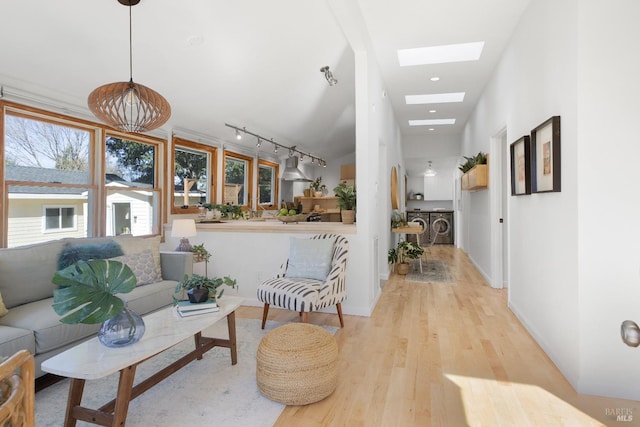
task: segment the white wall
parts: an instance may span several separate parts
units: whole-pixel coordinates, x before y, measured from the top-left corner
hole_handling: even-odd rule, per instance
[[[632,0],[617,0],[604,3],[593,0],[580,0],[578,20],[580,52],[578,63],[578,173],[579,246],[578,251],[580,294],[580,371],[579,390],[586,393],[616,396],[640,400],[640,348],[626,347],[621,341],[619,332],[621,321],[628,319],[640,322],[640,225],[640,202],[636,186],[640,153],[637,125],[640,114],[640,86],[638,82],[640,74],[640,55],[634,45],[640,38],[640,3]]]
[[[640,150],[634,125],[640,115],[637,99],[639,95],[640,58],[629,42],[640,39],[640,31],[635,21],[640,14],[640,4],[630,0],[616,0],[605,3],[593,0],[532,0],[463,134],[463,155],[489,150],[490,138],[506,125],[508,143],[513,142],[553,115],[561,115],[562,192],[508,197],[510,268],[509,306],[578,392],[640,400],[640,351],[624,346],[619,337],[620,323],[627,318],[640,321],[639,252],[640,232],[637,223],[640,206],[634,187],[635,166]],[[490,190],[464,195],[466,237],[463,246],[485,275],[490,271],[490,237],[487,231],[493,218],[489,217]]]
[[[577,0],[533,0],[524,15],[493,76],[464,131],[462,155],[471,155],[481,151],[489,152],[491,137],[506,127],[508,144],[513,142],[550,117],[560,114],[562,123],[562,192],[510,197],[508,201],[510,268],[509,306],[573,385],[577,387],[579,375],[578,361],[580,353],[578,337],[580,333],[578,299],[577,169],[576,90],[577,62]],[[489,204],[492,187],[491,182],[488,190],[463,194],[464,222],[463,248],[491,283],[491,223],[499,218],[491,218]]]

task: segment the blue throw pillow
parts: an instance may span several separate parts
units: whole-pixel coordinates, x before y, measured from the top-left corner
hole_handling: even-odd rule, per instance
[[[71,265],[80,260],[87,261],[93,259],[106,259],[120,256],[124,254],[119,244],[114,241],[105,241],[107,242],[96,244],[81,244],[75,245],[69,244],[65,245],[58,259],[58,269],[61,270]]]
[[[290,253],[285,277],[290,278],[303,278],[314,279],[324,281],[330,271],[334,244],[336,239],[298,239],[292,237],[290,243]]]

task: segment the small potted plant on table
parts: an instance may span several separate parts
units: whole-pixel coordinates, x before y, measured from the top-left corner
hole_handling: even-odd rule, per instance
[[[223,284],[232,288],[236,288],[237,284],[236,280],[226,276],[222,278],[211,278],[193,273],[191,276],[185,274],[183,281],[178,283],[175,289],[175,293],[178,293],[186,291],[187,296],[190,302],[195,303],[205,302],[210,298],[215,299],[219,298],[224,294],[224,289],[219,289]],[[178,303],[176,299],[174,303]]]

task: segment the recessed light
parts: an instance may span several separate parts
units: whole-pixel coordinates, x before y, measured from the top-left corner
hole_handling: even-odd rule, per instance
[[[433,113],[432,114],[437,112],[437,110],[433,109],[429,110],[429,113]]]
[[[410,126],[418,126],[439,125],[451,125],[455,124],[456,119],[419,119],[417,120],[410,120],[408,121]]]
[[[459,92],[455,93],[430,94],[414,95],[405,95],[406,104],[426,104],[439,103],[462,102],[466,92]]]
[[[436,128],[430,128],[427,130],[432,131],[436,130],[434,129]]]
[[[397,51],[398,58],[400,66],[406,66],[458,62],[479,60],[485,42],[473,42],[467,43],[415,48],[409,49],[401,49]]]
[[[439,81],[440,79],[440,77],[434,76],[435,77],[431,77],[430,80],[434,82]]]

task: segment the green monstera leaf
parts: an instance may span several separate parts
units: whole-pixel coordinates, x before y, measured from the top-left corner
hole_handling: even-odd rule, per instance
[[[136,287],[137,280],[132,270],[126,265],[118,261],[100,260],[92,260],[88,261],[80,261],[62,270],[57,271],[52,280],[54,284],[59,285],[59,289],[54,290],[54,299],[53,308],[56,313],[63,316],[60,321],[66,324],[75,324],[79,323],[92,324],[101,323],[113,317],[121,311],[124,306],[123,301],[114,294],[121,293],[128,293]]]

